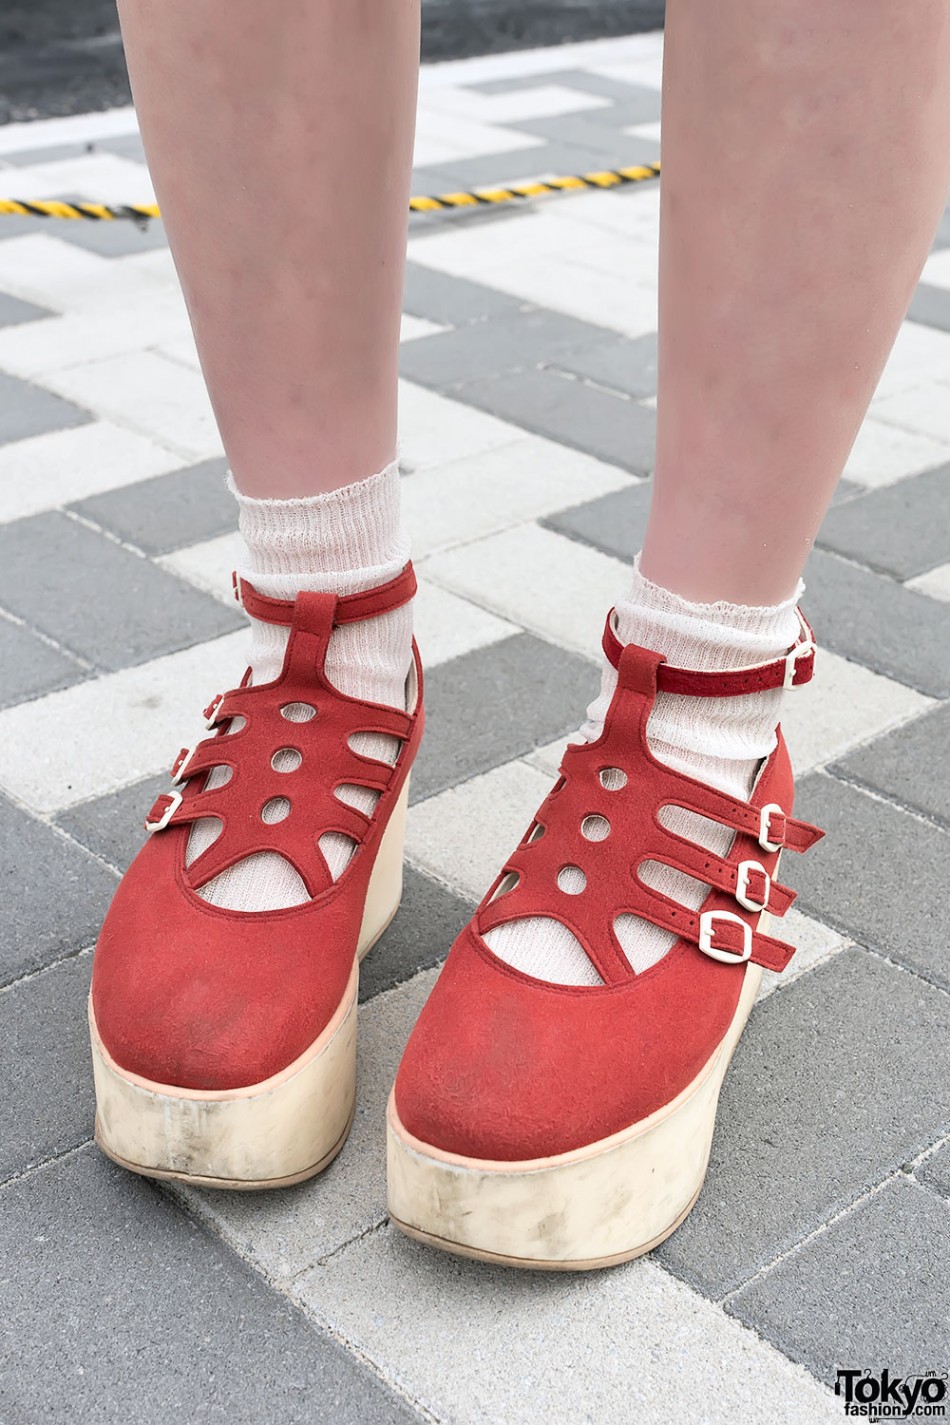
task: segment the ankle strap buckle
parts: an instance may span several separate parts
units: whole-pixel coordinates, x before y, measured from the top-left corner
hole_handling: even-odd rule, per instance
[[[730,964],[744,963],[751,959],[753,928],[741,917],[732,912],[723,910],[711,910],[701,914],[699,920],[698,947],[703,953],[720,962]],[[717,926],[720,921],[740,927],[742,932],[742,949],[738,950],[713,944]]]
[[[153,806],[144,824],[145,829],[149,834],[165,829],[173,816],[181,805],[183,800],[182,794],[177,791],[161,794]],[[162,802],[166,803],[161,810],[160,815],[155,818],[155,813]]]
[[[803,640],[794,646],[785,659],[785,672],[783,685],[786,690],[802,686],[810,680],[811,672],[809,668],[807,676],[796,679],[800,664],[805,660],[813,659],[817,649],[817,645],[811,635],[807,634]]]
[[[734,894],[737,901],[745,908],[754,912],[766,911],[771,893],[771,877],[761,864],[753,860],[743,860],[737,868],[737,881]],[[761,887],[760,897],[757,901],[750,887],[750,882],[756,891]]]

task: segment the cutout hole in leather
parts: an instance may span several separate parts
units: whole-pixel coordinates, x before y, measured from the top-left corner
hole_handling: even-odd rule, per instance
[[[614,767],[601,768],[599,775],[600,784],[608,791],[620,790],[627,785],[628,777],[621,769]]]
[[[310,704],[302,702],[294,702],[282,706],[280,710],[282,716],[288,721],[298,723],[307,722],[316,716],[317,709]]]
[[[526,844],[531,844],[541,839],[545,833],[545,826],[539,822],[535,822],[528,834],[526,838]]]
[[[516,887],[520,879],[518,871],[509,871],[503,876],[496,889],[490,899],[489,904],[492,903],[511,891]]]
[[[565,894],[576,895],[581,893],[586,889],[587,881],[586,876],[582,869],[575,865],[569,864],[562,867],[557,876],[557,885]]]
[[[261,811],[261,820],[266,824],[276,824],[283,821],[289,814],[291,810],[291,803],[286,797],[275,797],[268,800],[264,805]]]
[[[710,886],[695,877],[668,865],[655,860],[646,859],[638,865],[638,877],[648,886],[691,910],[695,910],[699,908],[708,895]]]
[[[202,791],[216,790],[227,784],[233,776],[233,768],[222,764],[211,769]]]
[[[282,748],[274,753],[271,760],[273,770],[283,773],[288,773],[297,770],[302,762],[302,755],[297,749],[289,748]]]
[[[605,840],[611,831],[611,825],[607,818],[597,814],[592,814],[585,817],[581,824],[581,833],[588,841],[597,842]]]
[[[347,737],[347,746],[356,754],[389,766],[395,765],[404,744],[404,739],[387,733],[356,731]]]
[[[246,725],[246,719],[240,715],[235,715],[229,722],[226,729],[226,735],[232,735],[242,730]]]

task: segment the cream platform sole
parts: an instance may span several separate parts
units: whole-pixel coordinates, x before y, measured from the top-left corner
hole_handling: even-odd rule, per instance
[[[694,1081],[673,1101],[640,1123],[598,1142],[559,1156],[518,1162],[483,1161],[443,1152],[414,1138],[402,1126],[391,1094],[388,1111],[388,1198],[390,1219],[409,1236],[461,1255],[497,1263],[547,1270],[584,1270],[614,1265],[645,1253],[669,1236],[688,1214],[699,1195],[708,1163],[721,1084],[759,988],[761,969],[749,963],[738,1006],[725,1039]]]
[[[294,1063],[266,1081],[240,1089],[213,1091],[191,1090],[146,1080],[117,1066],[100,1039],[90,1000],[89,1013],[97,1107],[95,1138],[102,1151],[122,1166],[150,1177],[180,1180],[201,1186],[250,1190],[292,1185],[321,1172],[341,1150],[351,1125],[355,1106],[358,964],[382,934],[398,909],[402,888],[403,850],[408,793],[408,779],[386,827],[368,886],[357,953],[347,991],[330,1024]]]

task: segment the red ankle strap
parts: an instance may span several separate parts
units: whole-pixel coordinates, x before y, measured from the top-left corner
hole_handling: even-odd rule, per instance
[[[396,577],[384,584],[366,591],[337,597],[333,623],[342,624],[375,617],[404,605],[415,595],[417,584],[411,560]],[[251,617],[267,623],[291,626],[295,604],[293,600],[276,599],[260,594],[250,583],[235,572],[232,576],[235,597]]]
[[[659,691],[694,696],[726,697],[779,688],[797,688],[809,682],[813,676],[816,647],[811,629],[800,610],[796,610],[800,626],[799,638],[783,658],[750,667],[714,672],[704,672],[674,667],[662,661],[657,671],[657,687]],[[605,654],[614,668],[618,668],[624,647],[616,636],[612,626],[615,611],[611,609],[606,621],[602,643]]]

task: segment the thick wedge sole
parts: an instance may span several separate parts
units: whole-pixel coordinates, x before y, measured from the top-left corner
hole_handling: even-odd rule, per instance
[[[396,915],[402,892],[403,850],[408,792],[408,780],[386,827],[369,882],[357,952],[347,990],[331,1023],[296,1061],[268,1080],[240,1089],[216,1091],[191,1090],[147,1080],[121,1068],[109,1054],[99,1035],[90,998],[89,1015],[97,1106],[95,1137],[100,1148],[121,1166],[144,1175],[218,1188],[257,1190],[291,1185],[316,1175],[330,1163],[345,1143],[355,1108],[358,964]]]
[[[409,1236],[454,1253],[491,1262],[542,1270],[589,1270],[621,1263],[647,1252],[668,1237],[687,1216],[699,1195],[708,1163],[721,1085],[758,990],[762,970],[749,964],[739,1003],[725,1039],[697,1077],[676,1099],[640,1123],[584,1148],[557,1156],[519,1162],[477,1160],[442,1152],[412,1137],[400,1122],[392,1094],[387,1112],[389,1217]]]

